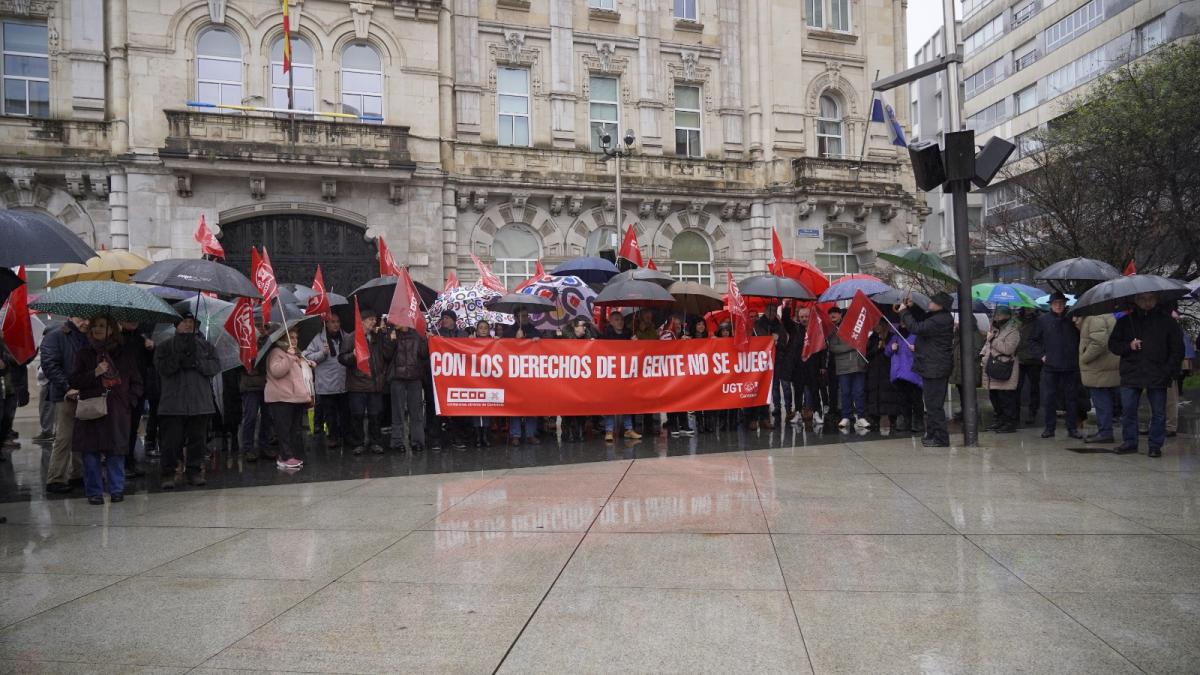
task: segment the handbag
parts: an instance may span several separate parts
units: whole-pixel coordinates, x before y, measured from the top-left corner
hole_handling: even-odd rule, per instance
[[[90,398],[78,400],[75,413],[75,418],[82,420],[94,420],[102,418],[107,415],[107,400],[108,392],[106,391],[98,396]]]
[[[1012,378],[1014,364],[1013,357],[1000,355],[994,355],[989,357],[986,367],[986,372],[989,378],[994,381],[1006,381]]]

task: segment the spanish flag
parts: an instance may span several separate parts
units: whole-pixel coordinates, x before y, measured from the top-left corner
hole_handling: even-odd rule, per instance
[[[291,68],[290,27],[289,14],[289,0],[282,0],[283,49],[283,71],[285,74],[289,72]]]

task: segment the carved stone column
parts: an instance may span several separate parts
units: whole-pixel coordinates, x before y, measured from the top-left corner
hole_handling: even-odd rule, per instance
[[[572,148],[576,146],[575,123],[576,95],[574,80],[575,64],[573,22],[574,0],[550,0],[551,48],[551,78],[550,97],[552,128],[552,145],[557,148]]]
[[[661,52],[660,21],[662,15],[660,11],[660,0],[639,0],[637,19],[639,40],[638,59],[638,78],[639,86],[637,108],[636,131],[639,138],[639,152],[649,155],[661,155],[663,151],[663,137],[661,122],[664,99],[662,84],[664,77]]]
[[[741,0],[720,0],[719,11],[719,28],[722,55],[719,72],[722,91],[719,113],[721,118],[725,157],[740,158],[745,151],[743,94],[742,89],[742,69],[740,60],[741,46]]]
[[[481,101],[482,87],[479,34],[479,0],[454,0],[455,11],[454,22],[455,68],[455,108],[458,139],[467,142],[479,142],[481,130]]]

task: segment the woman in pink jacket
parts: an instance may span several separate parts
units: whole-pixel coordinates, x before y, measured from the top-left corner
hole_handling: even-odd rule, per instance
[[[288,334],[273,344],[267,356],[267,379],[264,398],[272,416],[273,426],[279,440],[279,453],[276,466],[282,469],[299,469],[304,463],[295,454],[304,447],[301,427],[307,412],[312,405],[311,372],[306,378],[305,371],[311,367],[301,355],[297,346],[298,332],[294,327],[288,330]]]

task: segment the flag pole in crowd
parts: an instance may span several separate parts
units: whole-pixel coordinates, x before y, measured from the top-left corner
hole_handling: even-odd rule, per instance
[[[24,364],[33,359],[37,352],[28,306],[28,285],[22,282],[9,296],[5,303],[6,310],[0,332],[3,340],[18,363]],[[23,282],[27,281],[25,266],[21,264],[17,270],[17,277]]]

